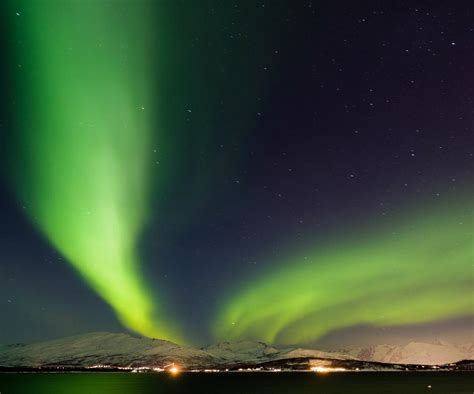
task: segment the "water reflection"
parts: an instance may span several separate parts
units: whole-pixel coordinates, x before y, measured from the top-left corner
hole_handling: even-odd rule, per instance
[[[303,373],[216,373],[212,374],[196,373],[181,373],[177,374],[167,373],[98,373],[0,374],[0,393],[5,394],[151,394],[163,393],[170,394],[179,393],[232,394],[253,393],[264,394],[323,393],[327,394],[356,393],[394,393],[450,393],[457,394],[472,393],[472,373],[429,372],[419,373],[355,373],[317,374],[309,372]]]

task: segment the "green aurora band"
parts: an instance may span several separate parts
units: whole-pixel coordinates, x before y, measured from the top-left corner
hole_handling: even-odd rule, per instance
[[[178,341],[182,339],[165,314],[165,301],[157,302],[140,271],[137,244],[146,223],[150,193],[149,187],[156,125],[152,113],[157,113],[153,77],[157,64],[152,54],[157,50],[155,40],[157,33],[153,16],[154,6],[140,1],[124,4],[114,1],[59,1],[27,0],[11,3],[10,10],[18,15],[14,31],[22,45],[16,56],[20,65],[16,77],[22,93],[18,118],[19,126],[14,182],[32,220],[89,284],[115,311],[118,318],[125,326],[144,335]]]
[[[474,310],[474,301],[472,294],[474,275],[472,268],[474,254],[472,216],[472,203],[461,207],[457,204],[448,203],[436,209],[418,209],[416,215],[407,216],[402,220],[383,225],[381,230],[357,235],[346,242],[342,241],[319,247],[308,247],[279,262],[276,269],[272,267],[269,273],[256,280],[249,280],[220,306],[213,328],[215,338],[219,340],[242,339],[256,339],[278,344],[310,343],[335,330],[357,325],[392,326],[423,323],[473,314]]]

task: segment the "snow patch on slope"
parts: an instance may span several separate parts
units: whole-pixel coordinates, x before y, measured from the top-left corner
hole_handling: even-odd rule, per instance
[[[437,341],[434,343],[412,342],[402,346],[384,345],[379,345],[363,348],[357,347],[351,348],[343,352],[360,360],[381,362],[386,363],[437,365],[451,363],[463,360],[469,360],[474,359],[474,347],[471,343],[460,345],[456,345],[443,341]]]

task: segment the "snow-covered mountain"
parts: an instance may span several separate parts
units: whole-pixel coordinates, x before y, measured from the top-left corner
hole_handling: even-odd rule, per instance
[[[248,362],[256,363],[262,360],[266,361],[270,358],[279,354],[279,350],[264,343],[253,341],[237,341],[233,342],[222,342],[202,349],[224,364],[241,363],[250,363]]]
[[[189,368],[203,365],[214,362],[212,356],[201,350],[178,345],[168,341],[133,336],[125,333],[115,333],[97,332],[50,341],[26,345],[11,345],[0,351],[0,366],[11,367],[45,367],[50,366],[87,367],[98,365],[107,365],[119,367],[161,366],[174,362],[181,363]]]
[[[153,368],[162,368],[174,362],[185,369],[236,368],[242,366],[254,366],[268,364],[276,365],[280,363],[292,366],[293,361],[301,364],[315,359],[331,361],[340,365],[346,363],[352,365],[360,360],[393,364],[420,364],[431,365],[451,363],[473,358],[474,347],[471,343],[457,346],[444,342],[432,344],[412,342],[404,346],[381,345],[367,348],[354,348],[338,352],[325,352],[317,350],[300,348],[290,348],[280,349],[261,342],[247,341],[224,342],[201,349],[178,345],[168,341],[133,336],[128,334],[97,332],[33,344],[15,344],[0,348],[0,367],[19,368],[42,368],[59,367],[83,369],[98,366],[104,366],[128,368],[146,367]]]
[[[386,363],[409,364],[437,365],[457,362],[461,360],[470,360],[474,359],[474,345],[470,343],[459,345],[452,344],[445,341],[437,341],[434,343],[412,342],[402,346],[386,345],[379,345],[362,348],[356,347],[345,350],[341,352],[359,360],[381,362]]]
[[[279,359],[302,358],[340,359],[353,359],[353,356],[344,355],[334,352],[325,352],[311,349],[295,348],[285,348],[279,349],[268,345],[262,342],[252,341],[236,341],[232,342],[222,342],[202,349],[224,364],[245,363],[251,363],[255,364]]]

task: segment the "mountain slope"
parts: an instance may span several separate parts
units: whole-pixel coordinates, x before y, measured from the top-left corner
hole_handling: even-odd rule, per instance
[[[230,368],[238,368],[242,366],[273,365],[292,365],[296,363],[302,368],[316,360],[325,360],[332,364],[352,366],[361,361],[394,364],[411,364],[438,365],[473,359],[474,347],[471,343],[457,346],[444,342],[432,344],[413,342],[403,346],[382,345],[365,348],[353,348],[338,352],[325,352],[313,349],[295,348],[278,349],[261,342],[246,341],[224,342],[200,349],[178,345],[168,341],[133,336],[129,334],[98,332],[27,345],[21,344],[11,345],[0,348],[0,367],[15,368],[39,368],[60,367],[76,369],[104,366],[127,368],[147,367],[152,368],[162,368],[172,363],[176,363],[185,369]]]
[[[0,352],[0,365],[10,367],[26,366],[31,367],[52,366],[57,365],[75,367],[90,367],[96,365],[108,365],[118,367],[159,366],[174,362],[183,362],[188,368],[214,362],[213,357],[203,351],[188,347],[183,347],[167,341],[133,336],[126,334],[104,333],[99,332],[75,336],[56,340],[21,346],[10,346]]]
[[[349,349],[343,352],[359,360],[380,362],[387,363],[410,364],[438,365],[442,364],[453,363],[462,360],[474,359],[474,347],[470,344],[456,345],[443,341],[438,341],[434,343],[411,342],[402,346],[384,345],[380,345],[363,348],[357,347]]]
[[[250,363],[255,364],[269,360],[280,355],[280,351],[277,349],[261,342],[249,341],[237,341],[233,342],[222,342],[205,348],[204,350],[213,356],[222,365],[230,364]]]

